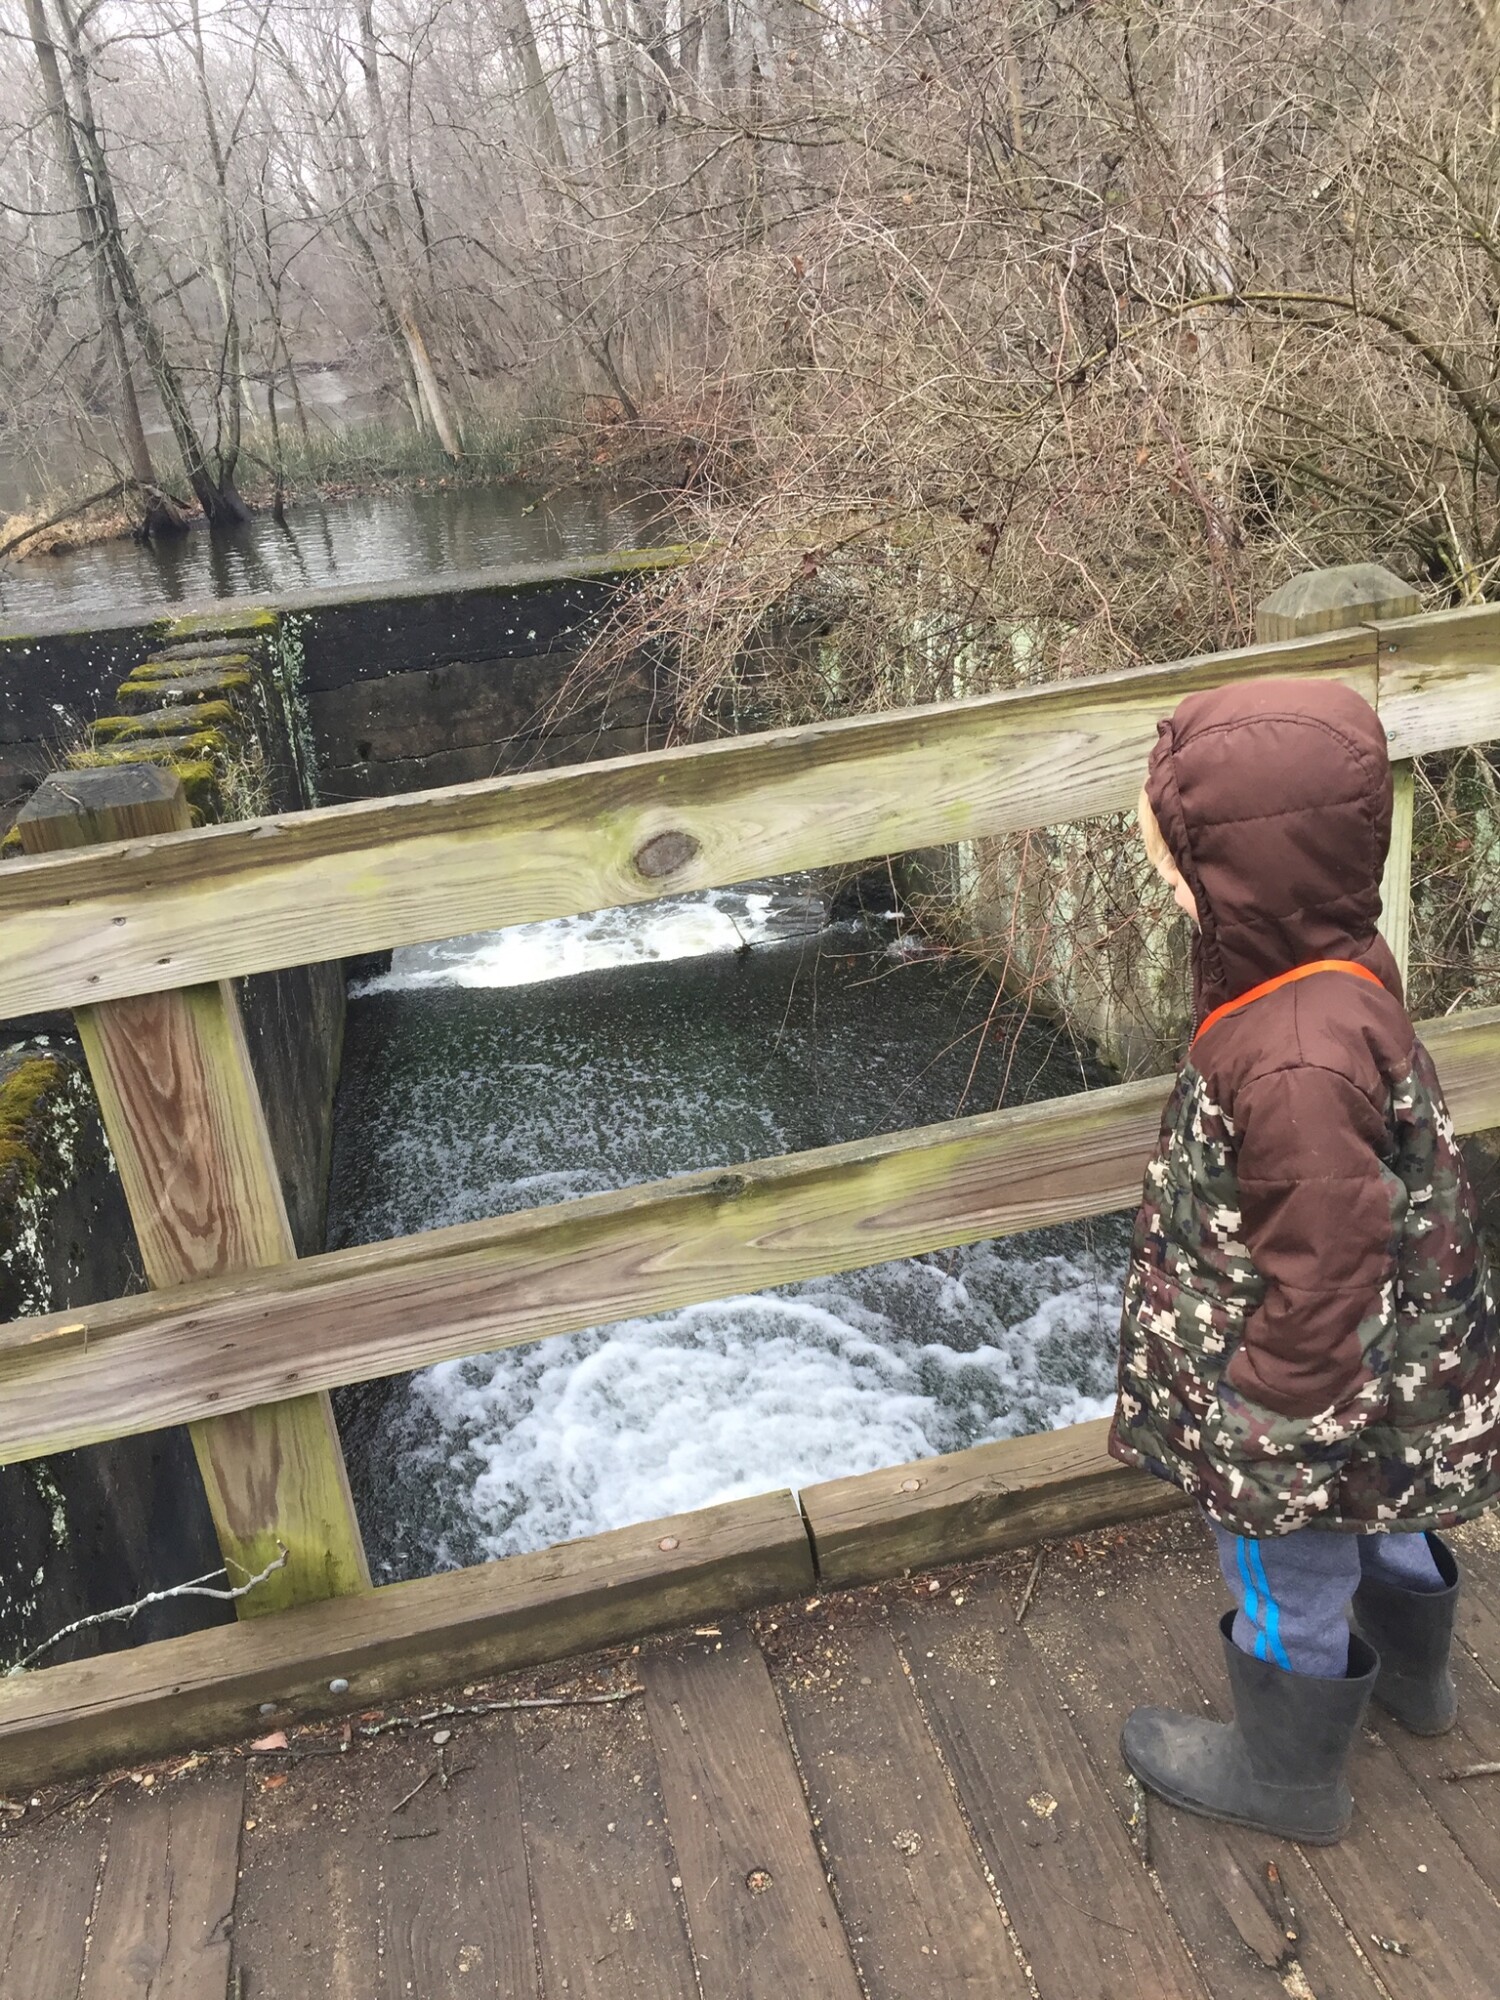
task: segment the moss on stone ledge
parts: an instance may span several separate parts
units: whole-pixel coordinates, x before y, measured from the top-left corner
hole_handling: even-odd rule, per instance
[[[234,608],[220,606],[203,613],[185,615],[174,620],[166,632],[166,642],[234,636],[243,633],[262,633],[274,629],[278,615],[273,607],[252,605]]]
[[[49,1096],[67,1079],[63,1063],[51,1055],[31,1054],[19,1062],[7,1073],[0,1076],[0,1199],[9,1204],[35,1191],[43,1174],[38,1134]]]
[[[250,727],[241,710],[224,699],[173,708],[159,708],[132,714],[118,714],[102,717],[92,725],[91,735],[96,748],[166,737],[181,739],[205,731],[222,731],[226,738],[244,735]]]

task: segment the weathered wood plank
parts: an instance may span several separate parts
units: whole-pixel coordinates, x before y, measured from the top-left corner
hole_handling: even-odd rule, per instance
[[[1186,1504],[1177,1488],[1116,1463],[1107,1453],[1107,1418],[1054,1431],[979,1445],[955,1453],[805,1487],[800,1497],[822,1582],[829,1587],[845,1587],[932,1565],[953,1562],[1099,1526],[1171,1512]]]
[[[420,1796],[420,1817],[398,1831],[432,1838],[387,1839],[381,1887],[381,1925],[384,1941],[382,2000],[533,2000],[539,1992],[514,1730],[508,1717],[496,1716],[466,1728],[447,1754],[454,1775],[446,1790],[430,1783]],[[429,1742],[410,1745],[409,1777],[382,1800],[386,1810],[432,1767],[436,1756]]]
[[[0,866],[0,1018],[47,1007],[72,1006],[480,930],[1034,826],[1131,805],[1159,719],[1192,689],[1274,673],[1340,677],[1376,699],[1374,636],[1358,629],[1042,688],[745,737],[473,785],[119,844],[92,854]]]
[[[1489,606],[1374,624],[1379,660],[1379,711],[1388,736],[1392,760],[1408,759],[1436,751],[1500,738],[1500,606]]]
[[[674,1862],[651,1743],[638,1707],[574,1710],[527,1718],[516,1725],[522,1820],[528,1854],[543,1992],[569,2000],[701,2000],[682,1910],[673,1882]],[[714,1988],[703,1988],[701,1999],[712,2000]]]
[[[0,1463],[328,1387],[639,1314],[1023,1230],[1134,1204],[1169,1083],[1157,1079],[711,1173],[702,1173],[301,1261],[255,1276],[108,1303],[0,1327]],[[1423,1026],[1461,1131],[1500,1124],[1500,1009],[1452,1016]],[[938,1504],[930,1489],[915,1511]]]
[[[643,1664],[647,1709],[703,2000],[784,2000],[784,1995],[809,1994],[820,2000],[860,2000],[861,1989],[816,1847],[807,1805],[764,1661],[749,1637],[739,1630],[724,1637],[684,1641]]]
[[[244,1790],[241,1772],[223,1771],[177,1782],[159,1793],[140,1792],[120,1800],[110,1818],[107,1855],[89,1947],[89,1983],[107,1992],[112,2000],[226,2000]]]
[[[1408,980],[1411,930],[1415,776],[1413,764],[1407,760],[1393,767],[1393,809],[1391,839],[1382,880],[1380,930],[1395,959],[1404,983]]]
[[[77,1009],[77,1022],[149,1281],[158,1288],[296,1259],[296,1248],[235,994],[226,981]],[[369,1573],[328,1394],[312,1393],[192,1425],[192,1440],[222,1552],[236,1582],[263,1572],[285,1551],[284,1565],[235,1605],[240,1617],[254,1618],[305,1601],[369,1588]],[[23,843],[32,854],[84,848],[112,832],[186,828],[190,814],[180,781],[168,771],[139,766],[54,776],[39,787],[17,820]]]
[[[870,2000],[992,2000],[1028,1994],[1027,1981],[913,1690],[886,1629],[869,1615],[851,1621],[844,1605],[835,1610],[825,1601],[815,1610],[787,1610],[766,1640],[776,1682],[804,1772],[846,1927]]]
[[[1136,1200],[1166,1088],[1157,1080],[785,1158],[688,1176],[286,1265],[264,1276],[133,1299],[0,1328],[0,1461],[13,1459],[460,1356],[649,1312],[1117,1208]],[[1500,1050],[1500,1013],[1490,1034]]]
[[[55,1824],[9,1833],[0,1845],[0,1992],[6,2000],[77,2000],[83,1969],[90,1916],[104,1859],[105,1817],[99,1814],[76,1824]]]
[[[381,1375],[644,1313],[1026,1230],[1135,1203],[1169,1081],[1154,1079],[892,1135],[661,1182],[292,1263],[255,1276],[108,1303],[0,1327],[0,1464]],[[1500,1125],[1500,1008],[1423,1024],[1460,1131]],[[940,1504],[930,1487],[905,1514]]]
[[[993,1578],[975,1579],[958,1596],[898,1607],[893,1620],[917,1688],[1042,2000],[1069,2000],[1083,1992],[1102,2000],[1209,2000],[1178,1932],[1153,1890],[1063,1708],[1058,1691]]]
[[[236,1983],[232,2000],[390,2000],[381,1950],[381,1894],[387,1813],[406,1788],[380,1790],[393,1759],[373,1761],[353,1777],[341,1758],[317,1756],[285,1769],[251,1774],[245,1789],[241,1876],[234,1915],[233,1960]]]
[[[216,1629],[0,1680],[0,1791],[266,1729],[262,1705],[270,1703],[278,1722],[343,1711],[467,1677],[557,1659],[704,1617],[716,1617],[809,1590],[813,1583],[811,1552],[794,1497],[785,1490],[620,1530],[531,1554],[302,1606],[270,1619]]]

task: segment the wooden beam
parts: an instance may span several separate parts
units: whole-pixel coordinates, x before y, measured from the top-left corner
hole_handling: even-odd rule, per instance
[[[820,1583],[827,1587],[849,1587],[915,1569],[947,1564],[1062,1535],[1175,1510],[1187,1503],[1178,1488],[1119,1465],[1107,1452],[1108,1418],[1034,1435],[992,1442],[947,1455],[803,1488],[800,1501],[815,1551]]]
[[[156,1288],[294,1261],[296,1250],[235,995],[226,981],[77,1009],[77,1023],[149,1281]],[[250,1400],[225,1417],[196,1411],[191,1435],[223,1555],[235,1582],[265,1570],[286,1549],[284,1566],[236,1604],[241,1617],[255,1617],[313,1599],[369,1587],[370,1580],[327,1392],[301,1395],[258,1409]],[[40,786],[16,822],[28,853],[53,852],[112,837],[165,832],[189,823],[180,779],[151,765],[54,775]]]
[[[100,1440],[600,1324],[1134,1205],[1170,1081],[1160,1078],[733,1168],[689,1175],[288,1264],[272,1271],[25,1321],[0,1329],[0,1463]],[[1500,1009],[1451,1016],[1423,1027],[1460,1130],[1500,1125]]]
[[[0,1680],[0,1792],[24,1792],[41,1783],[397,1699],[414,1691],[575,1655],[691,1621],[723,1616],[808,1591],[815,1581],[808,1539],[793,1495],[780,1491],[612,1532],[486,1565],[382,1587],[236,1627],[223,1627]]]
[[[1375,644],[1370,632],[1352,631],[1030,690],[741,738],[560,770],[125,843],[93,853],[0,865],[0,1016],[116,998],[587,910],[1087,816],[1132,804],[1158,720],[1194,689],[1271,673],[1340,677],[1375,699]]]
[[[1414,829],[1415,765],[1409,760],[1393,765],[1393,805],[1391,839],[1381,885],[1382,910],[1379,928],[1396,961],[1404,985],[1408,982],[1412,908],[1412,862]]]
[[[1500,605],[1486,605],[1445,614],[1377,623],[1372,627],[1378,648],[1380,695],[1378,705],[1394,761],[1443,750],[1500,740]]]

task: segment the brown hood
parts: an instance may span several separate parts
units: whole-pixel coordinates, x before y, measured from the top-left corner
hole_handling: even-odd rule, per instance
[[[1321,958],[1354,959],[1373,970],[1400,1000],[1400,975],[1376,928],[1392,812],[1392,784],[1384,727],[1359,693],[1335,683],[1265,679],[1191,695],[1161,724],[1149,768],[1146,791],[1168,846],[1196,898],[1200,922],[1193,949],[1195,998],[1200,1014],[1297,965]]]

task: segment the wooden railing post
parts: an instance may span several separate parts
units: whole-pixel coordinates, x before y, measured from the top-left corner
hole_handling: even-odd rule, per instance
[[[1417,615],[1421,598],[1411,587],[1379,564],[1359,564],[1308,572],[1289,580],[1261,602],[1256,611],[1256,638],[1264,642],[1300,638],[1321,632]],[[1414,772],[1411,762],[1398,762],[1393,766],[1394,802],[1391,841],[1383,878],[1381,930],[1406,982],[1409,964],[1414,794]]]
[[[289,1262],[296,1252],[235,993],[226,980],[77,1009],[77,1023],[150,1282],[155,1288]],[[286,1565],[236,1603],[243,1618],[369,1587],[369,1575],[328,1394],[324,1391],[194,1423],[192,1437],[225,1560],[235,1581],[265,1569],[285,1545]],[[44,782],[18,817],[19,838],[32,855],[185,830],[191,822],[180,782],[172,773],[147,764],[55,775]]]

